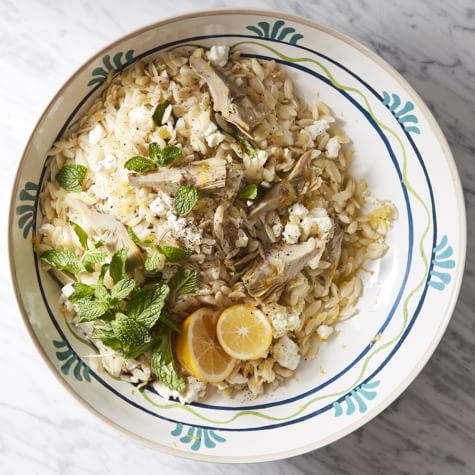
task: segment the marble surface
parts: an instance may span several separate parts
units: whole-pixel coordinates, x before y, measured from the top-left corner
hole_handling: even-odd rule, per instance
[[[10,188],[22,149],[39,115],[58,88],[78,66],[97,50],[119,36],[163,17],[198,9],[197,1],[136,0],[128,2],[107,1],[0,0],[0,143],[2,147],[0,181],[1,248],[0,297],[1,308],[0,357],[5,362],[0,392],[0,474],[56,474],[143,473],[155,470],[161,474],[198,473],[205,469],[209,474],[357,474],[372,475],[427,474],[446,475],[475,473],[475,145],[475,0],[380,1],[376,0],[320,0],[301,2],[293,0],[220,0],[199,2],[199,8],[229,7],[259,7],[285,11],[320,20],[360,40],[398,69],[427,102],[439,121],[450,143],[463,181],[468,219],[468,249],[465,277],[459,301],[445,337],[426,368],[404,394],[382,414],[357,432],[321,450],[285,461],[241,466],[196,463],[164,455],[128,439],[97,420],[69,396],[49,372],[29,341],[13,297],[6,261],[6,226]]]

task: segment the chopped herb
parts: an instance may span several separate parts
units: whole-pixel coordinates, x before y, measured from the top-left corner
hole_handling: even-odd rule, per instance
[[[259,186],[255,184],[248,184],[239,190],[239,197],[243,199],[249,200],[253,200],[256,199],[259,193]]]
[[[154,112],[152,118],[153,116],[154,123],[159,127],[162,123],[163,116],[167,108],[170,104],[168,100],[165,100],[165,101],[157,105]]]
[[[184,258],[189,257],[192,253],[192,251],[184,249],[177,247],[167,245],[163,245],[159,247],[159,251],[164,255],[169,262],[177,262]]]
[[[83,249],[87,250],[89,249],[88,244],[88,236],[85,230],[80,226],[72,221],[69,222],[72,226],[74,231],[78,238]]]
[[[245,137],[238,133],[237,132],[234,136],[237,142],[239,143],[243,150],[245,154],[249,156],[251,158],[255,158],[257,155],[257,151]]]
[[[174,275],[169,282],[169,286],[172,291],[177,295],[181,295],[186,294],[192,292],[199,282],[199,276],[198,272],[193,269],[189,268],[180,268]]]
[[[182,149],[176,146],[167,146],[162,149],[155,141],[149,144],[148,154],[150,159],[158,163],[159,166],[166,166],[176,161],[182,157]]]
[[[105,242],[101,240],[100,240],[94,244],[94,248],[97,249],[104,246],[105,244]]]
[[[62,169],[56,174],[55,178],[63,189],[70,192],[78,192],[82,191],[82,184],[85,178],[88,171],[87,167],[81,165],[72,164],[68,165],[64,165]]]
[[[125,162],[124,167],[129,170],[140,173],[154,170],[158,167],[153,161],[147,158],[139,156],[134,156]]]
[[[183,185],[178,188],[174,199],[173,206],[175,211],[178,216],[184,216],[190,213],[193,208],[198,200],[198,192],[197,188],[192,185]]]

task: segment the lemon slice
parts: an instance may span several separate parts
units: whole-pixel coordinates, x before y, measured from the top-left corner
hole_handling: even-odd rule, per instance
[[[233,370],[235,363],[234,359],[226,353],[220,345],[217,338],[216,331],[216,323],[218,314],[209,308],[201,308],[186,318],[181,327],[181,333],[177,336],[176,343],[176,353],[179,363],[192,375],[202,381],[207,382],[214,383],[223,381]]]
[[[238,304],[225,309],[221,314],[218,320],[217,327],[217,334],[219,342],[226,353],[234,358],[242,360],[249,360],[263,357],[266,353],[272,341],[272,328],[270,322],[262,311],[256,307],[248,304]]]

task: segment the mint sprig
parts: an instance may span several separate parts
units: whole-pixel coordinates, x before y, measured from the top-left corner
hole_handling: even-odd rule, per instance
[[[84,267],[77,257],[74,253],[68,250],[64,249],[50,249],[41,254],[40,257],[43,261],[61,271],[66,271],[72,274],[77,277],[80,273],[84,271]]]
[[[154,170],[157,168],[157,164],[153,161],[147,158],[140,156],[134,156],[125,162],[124,167],[125,168],[131,171],[141,173]]]
[[[160,317],[161,312],[164,306],[170,290],[166,284],[158,284],[145,288],[135,292],[133,296],[127,304],[125,312],[129,317],[133,318],[143,324],[149,329],[153,327]]]
[[[82,185],[88,171],[88,168],[82,165],[72,164],[64,165],[62,169],[56,174],[55,178],[63,189],[70,192],[78,192],[82,191]]]

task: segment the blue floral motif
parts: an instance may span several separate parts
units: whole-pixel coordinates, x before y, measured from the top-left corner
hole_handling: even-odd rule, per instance
[[[304,38],[303,34],[296,33],[295,28],[291,27],[284,27],[285,22],[281,20],[277,20],[273,25],[271,30],[271,25],[265,21],[258,22],[258,26],[250,25],[245,28],[257,34],[259,37],[275,39],[283,42],[288,35],[292,35],[288,42],[289,44],[296,45],[299,40]]]
[[[374,382],[362,384],[354,389],[348,394],[345,397],[342,402],[335,402],[333,406],[335,410],[334,416],[339,417],[343,415],[343,406],[346,405],[346,415],[352,415],[358,407],[359,413],[365,413],[367,410],[367,406],[364,400],[372,400],[376,398],[377,393],[373,389],[379,386],[380,381],[372,381]]]
[[[203,441],[205,447],[211,449],[216,447],[217,443],[223,443],[227,440],[220,436],[213,430],[200,428],[192,426],[189,426],[187,433],[184,435],[184,425],[181,423],[177,423],[175,429],[170,434],[175,437],[179,437],[179,441],[184,444],[191,444],[190,448],[194,451],[200,450]]]
[[[106,81],[107,78],[110,71],[113,71],[113,73],[117,73],[123,69],[134,61],[134,50],[130,50],[125,53],[121,52],[116,53],[112,58],[108,54],[103,57],[102,61],[103,67],[95,68],[92,72],[93,79],[89,80],[88,86],[92,86],[97,84],[101,84]]]
[[[35,219],[35,205],[38,197],[39,187],[36,183],[30,182],[26,182],[25,186],[20,192],[19,199],[23,202],[30,202],[30,203],[17,206],[16,213],[19,217],[18,222],[19,227],[23,230],[23,238],[27,238],[34,225]]]
[[[68,375],[71,369],[71,368],[75,368],[73,370],[74,377],[79,381],[83,381],[83,379],[88,382],[92,381],[90,375],[91,372],[88,366],[83,363],[65,340],[54,340],[53,344],[56,348],[61,350],[56,352],[56,356],[59,360],[64,362],[60,369],[64,375]]]
[[[413,111],[415,107],[411,101],[407,101],[398,111],[399,106],[401,106],[401,100],[399,96],[394,93],[390,96],[389,92],[383,91],[383,102],[386,107],[393,113],[396,118],[403,126],[406,132],[412,132],[420,134],[420,129],[416,126],[411,124],[417,124],[419,119],[414,115],[409,113]]]
[[[444,269],[453,269],[456,264],[455,260],[451,258],[453,254],[453,250],[452,246],[448,245],[448,239],[445,234],[438,245],[433,250],[433,256],[432,263],[434,267],[430,272],[431,278],[428,284],[435,289],[441,291],[451,282],[451,275],[446,271],[435,270],[435,268]]]

